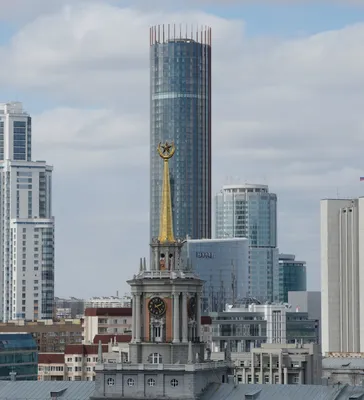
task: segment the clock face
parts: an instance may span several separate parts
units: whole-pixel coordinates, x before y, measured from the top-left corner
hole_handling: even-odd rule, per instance
[[[196,312],[196,299],[195,297],[191,297],[189,300],[188,309],[188,313],[190,317],[191,317],[195,316]]]
[[[149,301],[148,306],[149,312],[155,316],[160,317],[164,315],[166,311],[166,304],[163,299],[162,299],[159,297],[154,297]]]

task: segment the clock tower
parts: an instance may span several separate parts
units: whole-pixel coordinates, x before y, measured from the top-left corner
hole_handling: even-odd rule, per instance
[[[205,346],[201,338],[201,300],[203,281],[182,262],[181,253],[184,241],[174,238],[169,171],[169,160],[175,152],[175,144],[167,142],[158,146],[158,152],[164,164],[161,212],[159,237],[151,242],[152,255],[149,269],[141,260],[139,272],[128,282],[131,287],[133,324],[132,331],[132,339],[129,345],[129,359],[127,363],[101,363],[95,366],[96,376],[95,392],[90,399],[95,400],[120,398],[125,399],[140,399],[159,400],[163,399],[188,400],[198,399],[211,383],[226,383],[231,363],[226,356],[226,361],[212,362],[209,355],[205,358]],[[100,353],[102,353],[100,341]]]
[[[148,271],[143,263],[139,272],[132,280],[128,281],[131,287],[133,310],[133,328],[132,341],[130,345],[130,361],[141,363],[155,362],[164,363],[187,363],[189,342],[191,342],[192,351],[194,360],[201,362],[204,358],[204,344],[201,339],[201,297],[203,285],[203,281],[190,270],[188,266],[183,264],[181,258],[181,252],[184,241],[174,238],[169,169],[169,159],[174,155],[175,147],[173,143],[167,143],[158,145],[158,152],[164,164],[160,226],[159,237],[151,242],[152,258]]]

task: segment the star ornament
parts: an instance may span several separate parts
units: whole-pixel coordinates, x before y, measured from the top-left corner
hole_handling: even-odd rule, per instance
[[[160,147],[162,147],[162,151],[164,155],[165,154],[169,155],[171,152],[172,145],[167,142],[165,142],[165,144]]]

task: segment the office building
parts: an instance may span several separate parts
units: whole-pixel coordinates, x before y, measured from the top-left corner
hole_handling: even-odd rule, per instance
[[[188,239],[184,246],[186,260],[190,265],[192,270],[197,273],[204,282],[202,301],[202,312],[223,311],[227,304],[235,304],[239,299],[247,297],[249,293],[249,259],[248,240],[244,238],[234,238],[232,239]]]
[[[305,261],[301,261],[295,260],[295,255],[291,254],[279,254],[279,276],[273,278],[279,283],[274,285],[275,290],[274,297],[274,301],[288,302],[288,292],[293,291],[306,291],[307,286],[306,263]]]
[[[229,238],[238,237],[247,238],[249,242],[250,270],[250,295],[261,301],[273,301],[275,289],[273,285],[279,285],[278,281],[273,279],[279,277],[278,264],[277,231],[277,197],[274,193],[269,193],[268,186],[262,185],[244,184],[246,185],[232,185],[224,186],[220,192],[215,196],[215,234],[216,238]]]
[[[176,25],[159,25],[151,28],[150,33],[150,234],[152,239],[158,236],[160,223],[159,219],[163,173],[163,163],[160,163],[156,148],[160,142],[173,141],[176,147],[176,154],[170,161],[170,177],[175,237],[183,239],[188,235],[193,239],[211,238],[211,29],[206,27],[200,30],[188,31]]]
[[[15,378],[18,380],[37,380],[38,358],[38,353],[36,344],[31,335],[26,333],[0,333],[0,380],[14,380]]]
[[[1,208],[0,231],[0,280],[2,291],[0,302],[1,317],[4,322],[14,319],[47,319],[53,317],[54,297],[54,219],[52,215],[52,168],[43,161],[31,161],[31,118],[23,109],[21,103],[0,104],[0,188]]]
[[[63,298],[55,297],[55,310],[56,318],[61,319],[70,319],[81,318],[84,312],[85,306],[85,300],[73,297],[67,298]]]
[[[330,199],[321,201],[321,291],[322,313],[322,343],[323,353],[330,352],[358,352],[364,350],[364,336],[360,333],[364,331],[364,284],[364,261],[364,234],[364,198],[357,199]]]
[[[85,301],[85,308],[115,308],[113,307],[120,308],[126,308],[131,307],[131,296],[129,295],[125,295],[122,297],[115,296],[101,297],[93,297]]]

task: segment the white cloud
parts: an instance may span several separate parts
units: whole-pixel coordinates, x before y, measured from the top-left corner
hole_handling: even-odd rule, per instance
[[[141,231],[147,241],[149,224],[145,213],[148,209],[149,81],[149,26],[158,23],[188,22],[211,25],[213,29],[213,174],[215,191],[232,175],[251,182],[266,182],[279,196],[280,222],[280,246],[284,252],[297,252],[298,258],[307,259],[312,270],[312,282],[317,281],[319,260],[317,241],[319,198],[329,196],[359,194],[361,189],[358,182],[362,167],[364,88],[364,24],[349,26],[342,29],[294,39],[248,38],[244,36],[244,21],[231,21],[198,12],[169,13],[165,12],[145,13],[140,10],[118,8],[104,1],[74,4],[40,16],[22,28],[9,44],[1,50],[0,79],[4,85],[42,94],[47,99],[70,106],[46,109],[34,116],[34,149],[36,156],[55,165],[56,200],[56,216],[62,228],[57,235],[59,271],[69,271],[73,266],[63,259],[68,251],[83,269],[91,268],[97,282],[105,271],[119,271],[123,279],[137,264],[138,257],[149,253],[145,244],[139,249]],[[99,273],[98,244],[103,250],[106,264]],[[118,247],[117,253],[110,250],[109,234]],[[90,253],[87,266],[83,265],[82,254]],[[78,227],[71,235],[68,231],[76,222]],[[104,233],[96,232],[98,227],[102,227]]]

